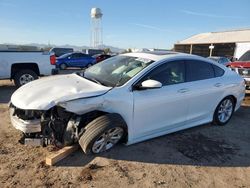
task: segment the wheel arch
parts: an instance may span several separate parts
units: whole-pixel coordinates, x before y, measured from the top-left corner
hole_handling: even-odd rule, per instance
[[[11,65],[11,79],[13,79],[15,77],[16,73],[22,70],[25,70],[26,69],[34,71],[39,77],[40,75],[40,71],[37,63],[33,62],[23,62],[25,63],[19,62],[21,63],[15,63]]]
[[[237,98],[233,95],[229,95],[223,98],[223,99],[227,97],[231,97],[233,99],[234,103],[235,106],[237,103]]]
[[[124,118],[123,118],[121,114],[113,112],[112,113],[110,112],[102,111],[98,110],[95,110],[88,112],[84,114],[79,115],[81,116],[81,120],[84,125],[85,126],[92,121],[97,118],[101,116],[109,114],[111,115],[111,114],[122,120],[124,122],[126,134],[128,134],[128,127],[127,123]]]

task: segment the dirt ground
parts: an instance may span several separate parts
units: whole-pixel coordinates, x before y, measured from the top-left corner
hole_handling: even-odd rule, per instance
[[[12,127],[9,120],[7,104],[15,88],[10,81],[0,81],[0,187],[107,187],[111,188],[124,187],[225,187],[250,187],[250,92],[247,93],[243,105],[234,115],[229,124],[223,127],[215,126],[209,124],[186,130],[137,144],[129,146],[120,145],[110,151],[100,155],[92,156],[87,156],[80,150],[63,160],[53,167],[49,167],[44,164],[45,156],[51,152],[51,147],[46,148],[25,146],[18,143],[20,137],[20,133]]]

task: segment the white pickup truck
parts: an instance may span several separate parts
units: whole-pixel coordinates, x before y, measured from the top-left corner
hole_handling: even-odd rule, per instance
[[[18,87],[38,78],[39,76],[50,75],[55,63],[56,59],[54,55],[48,52],[36,51],[31,51],[27,52],[21,51],[0,51],[0,79],[9,79],[14,80],[15,85],[18,86]]]

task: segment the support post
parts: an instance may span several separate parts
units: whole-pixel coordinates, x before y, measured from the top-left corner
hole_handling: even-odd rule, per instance
[[[209,57],[213,56],[212,55],[213,49],[214,49],[214,45],[212,43],[209,47],[210,51],[210,53]]]
[[[192,54],[193,48],[193,44],[191,44],[190,47],[190,54]]]

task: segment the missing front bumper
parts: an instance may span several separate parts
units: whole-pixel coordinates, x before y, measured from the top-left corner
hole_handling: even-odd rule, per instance
[[[28,120],[23,120],[14,115],[13,116],[14,110],[13,108],[10,108],[10,119],[13,126],[17,129],[23,132],[24,133],[34,133],[41,132],[41,126],[40,119]]]

